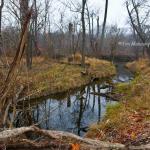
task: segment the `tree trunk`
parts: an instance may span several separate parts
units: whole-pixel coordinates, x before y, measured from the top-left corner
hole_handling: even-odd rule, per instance
[[[96,40],[95,46],[96,56],[97,56],[98,49],[99,45],[99,41],[98,43],[99,39],[99,34],[100,30],[99,26],[100,28],[99,21],[99,15],[97,18],[97,27]]]
[[[78,149],[85,150],[85,149],[88,150],[93,149],[91,150],[102,149],[125,149],[125,145],[116,143],[102,142],[103,141],[94,140],[87,138],[83,138],[78,136],[71,133],[60,131],[43,130],[33,126],[29,127],[24,127],[11,130],[7,130],[0,133],[0,143],[3,144],[8,145],[11,149],[11,145],[8,144],[11,143],[12,139],[15,141],[16,138],[16,142],[12,142],[14,146],[18,144],[22,144],[23,145],[18,146],[23,148],[28,145],[30,145],[30,150],[32,147],[38,149],[41,145],[41,149],[45,148],[49,145],[46,145],[51,141],[57,141],[57,145],[60,144],[59,147],[62,144],[72,143],[70,149],[75,149],[73,143],[77,143]],[[48,141],[43,142],[43,144],[40,144],[40,142],[38,142],[26,139],[21,139],[21,135],[25,134],[26,133],[34,133],[42,137],[47,137]],[[18,139],[19,135],[20,137],[19,141],[17,141]],[[27,150],[29,147],[26,148]],[[58,142],[59,140],[59,144]],[[7,146],[5,147],[7,148]],[[66,149],[65,147],[64,149]]]
[[[2,39],[2,11],[4,4],[4,0],[1,0],[0,11],[0,56],[2,53],[2,46],[3,48]]]
[[[33,38],[35,39],[33,39],[34,45],[34,52],[36,56],[39,56],[40,55],[40,51],[38,47],[38,32],[37,27],[38,29],[37,25],[38,27],[38,22],[37,18],[38,20],[38,15],[37,4],[37,0],[34,0],[34,34]]]
[[[138,11],[137,7],[134,1],[132,0],[132,3],[133,7],[132,11],[135,10],[137,22],[137,26],[134,22],[135,18],[133,18],[132,14],[129,8],[129,4],[127,0],[126,2],[126,6],[128,13],[132,26],[133,30],[135,30],[141,41],[145,44],[146,42],[146,38],[147,40],[146,35],[143,31],[141,25]],[[150,48],[148,46],[144,46],[146,50],[148,56],[150,59]]]
[[[21,22],[21,27],[23,30],[24,22],[25,22],[28,11],[29,1],[27,0],[20,0],[20,8]],[[32,54],[31,56],[32,52],[32,50],[29,45],[29,39],[26,44],[26,49],[25,47],[26,55],[26,60],[27,68],[30,69],[31,69],[32,65],[32,60],[31,62],[32,58]],[[28,37],[30,37],[30,33],[28,30]]]
[[[104,21],[103,22],[102,32],[100,46],[100,53],[102,51],[103,47],[104,39],[105,33],[106,23],[107,19],[108,5],[108,0],[106,0],[105,7]]]
[[[86,0],[82,0],[82,11],[81,15],[82,27],[82,62],[81,63],[82,67],[85,67],[85,40],[86,36],[85,38],[86,34],[85,20],[85,10]]]

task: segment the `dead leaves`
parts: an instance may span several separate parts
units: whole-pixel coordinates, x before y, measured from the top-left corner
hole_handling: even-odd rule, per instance
[[[0,144],[0,150],[6,150],[6,148],[5,144]]]
[[[138,113],[136,114],[131,114],[129,117],[130,121],[133,122],[142,122],[144,120],[144,116]]]
[[[71,150],[80,150],[80,144],[71,144],[72,148]]]
[[[145,118],[150,116],[150,114],[148,108],[141,108],[137,109],[137,110],[130,113],[129,117],[128,117],[130,122],[142,122],[146,119]]]

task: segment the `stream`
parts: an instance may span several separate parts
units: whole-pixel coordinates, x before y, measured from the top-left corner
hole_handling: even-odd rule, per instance
[[[73,92],[74,93],[68,93],[64,95],[56,95],[55,98],[53,97],[45,99],[39,102],[39,101],[33,106],[32,107],[32,112],[30,115],[30,119],[25,119],[26,120],[36,123],[42,128],[46,129],[57,130],[65,131],[73,133],[82,136],[86,133],[90,125],[97,122],[98,123],[103,119],[106,113],[106,109],[108,105],[115,105],[117,102],[111,99],[104,96],[95,95],[92,93],[106,93],[111,92],[112,88],[107,85],[109,84],[105,81],[101,82],[96,82],[82,88]],[[124,67],[124,64],[120,64],[118,63],[116,64],[117,70],[117,74],[112,80],[112,82],[116,83],[121,82],[129,82],[133,79],[133,75]],[[16,121],[16,125],[20,123]],[[24,120],[24,119],[21,119],[21,121]],[[25,124],[24,122],[21,124]]]

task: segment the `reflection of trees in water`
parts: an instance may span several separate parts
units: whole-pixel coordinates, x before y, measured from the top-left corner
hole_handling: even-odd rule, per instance
[[[83,127],[81,126],[84,124],[83,115],[86,110],[87,107],[86,107],[88,103],[87,104],[88,97],[88,93],[89,89],[83,89],[79,92],[78,92],[75,99],[72,103],[72,116],[71,121],[72,119],[72,123],[74,126],[74,130],[77,130],[78,135],[80,135],[80,132]]]
[[[28,126],[32,125],[34,121],[32,120],[34,120],[32,116],[32,112],[29,110],[25,111],[22,111],[18,112],[14,122],[16,128],[17,127]]]
[[[42,128],[49,129],[55,129],[64,130],[76,133],[80,135],[87,130],[88,125],[94,121],[98,121],[98,123],[101,119],[101,109],[103,101],[100,96],[96,96],[90,93],[93,92],[101,92],[100,85],[92,85],[82,89],[75,94],[76,95],[71,95],[68,93],[66,100],[54,100],[52,99],[46,100],[41,103],[34,106],[33,115],[27,115],[32,119],[28,119],[28,120],[32,120],[32,123],[39,123]]]
[[[72,95],[68,94],[67,101],[67,106],[68,108],[71,107],[71,96]]]
[[[84,96],[85,90],[82,90],[80,93],[80,101],[79,99],[80,103],[80,105],[79,109],[80,107],[79,112],[79,117],[77,119],[77,123],[76,121],[78,130],[78,135],[80,135],[80,131],[82,123],[81,121],[82,121],[83,114],[85,109],[84,104],[84,98],[85,100]]]
[[[30,100],[29,103],[25,103],[25,102],[24,100],[20,106],[19,104],[17,108],[16,106],[15,117],[14,119],[14,114],[10,113],[9,116],[11,121],[12,118],[13,122],[13,126],[17,127],[28,126],[32,125],[34,122],[34,118],[32,113],[32,109],[30,104]]]
[[[79,136],[81,131],[86,131],[87,126],[86,121],[87,118],[89,113],[94,112],[96,101],[96,97],[94,94],[93,99],[93,103],[92,108],[90,108],[91,106],[90,107],[91,96],[90,91],[91,93],[91,88],[89,85],[86,89],[81,91],[77,97],[81,98],[77,100],[75,104],[77,104],[74,107],[74,111],[73,111],[75,115],[74,115],[73,119],[75,122],[78,134]],[[100,95],[99,97],[98,114],[99,118],[98,116],[98,121],[100,120],[101,114],[101,108]],[[92,85],[92,89],[95,93],[96,89],[95,84],[93,87]]]
[[[100,122],[101,116],[101,98],[102,97],[98,96],[98,122]],[[100,90],[100,85],[97,85],[98,93],[102,92]]]
[[[47,101],[45,99],[44,104],[44,115],[45,113],[44,118],[46,118],[45,121],[45,125],[47,130],[48,128],[48,120],[49,114],[47,110]]]
[[[41,103],[40,104],[36,104],[36,107],[35,105],[32,111],[33,113],[34,123],[37,124],[44,124],[44,128],[47,129],[49,129],[49,121],[51,114],[51,104],[53,100],[49,99],[50,100],[45,100]]]
[[[94,93],[93,97],[93,103],[92,110],[94,113],[95,101],[96,97]],[[94,86],[93,84],[92,89],[95,94],[96,91],[95,90],[95,85]]]
[[[86,93],[86,100],[85,105],[88,109],[89,107],[90,100],[91,96],[90,98],[91,93],[90,95],[91,87],[89,85],[86,89],[85,95]]]
[[[64,107],[64,102],[63,101],[59,101],[58,108],[58,117],[59,123],[63,129],[66,125],[66,120],[64,120],[65,118],[65,114],[67,118],[66,110],[62,108],[64,108],[63,105]],[[66,107],[66,106],[65,105],[65,107]],[[56,115],[56,117],[57,117],[57,116]]]

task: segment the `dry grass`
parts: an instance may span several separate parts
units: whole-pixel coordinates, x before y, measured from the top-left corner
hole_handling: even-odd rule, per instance
[[[90,64],[90,66],[88,70],[89,74],[93,77],[97,78],[102,77],[108,77],[115,74],[115,70],[113,65],[109,62],[104,60],[101,60],[93,58],[87,58],[86,61],[87,64]]]
[[[22,60],[21,70],[20,68],[18,74],[18,75],[16,83],[16,86],[23,85],[26,87],[24,92],[24,96],[29,95],[30,95],[31,98],[35,98],[52,94],[64,92],[80,87],[87,84],[91,81],[91,78],[95,77],[99,78],[111,76],[115,74],[115,68],[110,62],[89,58],[85,60],[88,61],[89,65],[86,69],[81,67],[80,65],[64,63],[56,63],[55,61],[43,58],[44,57],[38,57],[33,59],[33,68],[29,71],[28,72],[25,66],[25,60]],[[87,75],[82,75],[81,72],[86,72],[84,71],[88,72]]]
[[[134,143],[139,143],[141,139],[141,141],[146,141],[150,135],[150,81],[150,68],[149,61],[147,60],[140,60],[137,62],[135,62],[127,64],[127,66],[130,70],[134,72],[138,71],[138,75],[135,79],[131,84],[118,84],[116,88],[117,93],[118,92],[127,95],[121,98],[124,100],[115,106],[110,106],[108,107],[106,116],[102,123],[95,125],[91,126],[91,128],[87,135],[88,137],[97,138],[101,140],[108,140],[112,142],[119,142],[127,144]]]
[[[128,69],[129,68],[132,72],[136,73],[139,73],[144,70],[147,71],[145,70],[150,69],[150,61],[147,59],[139,59],[139,61],[136,61],[129,63],[126,65]]]

